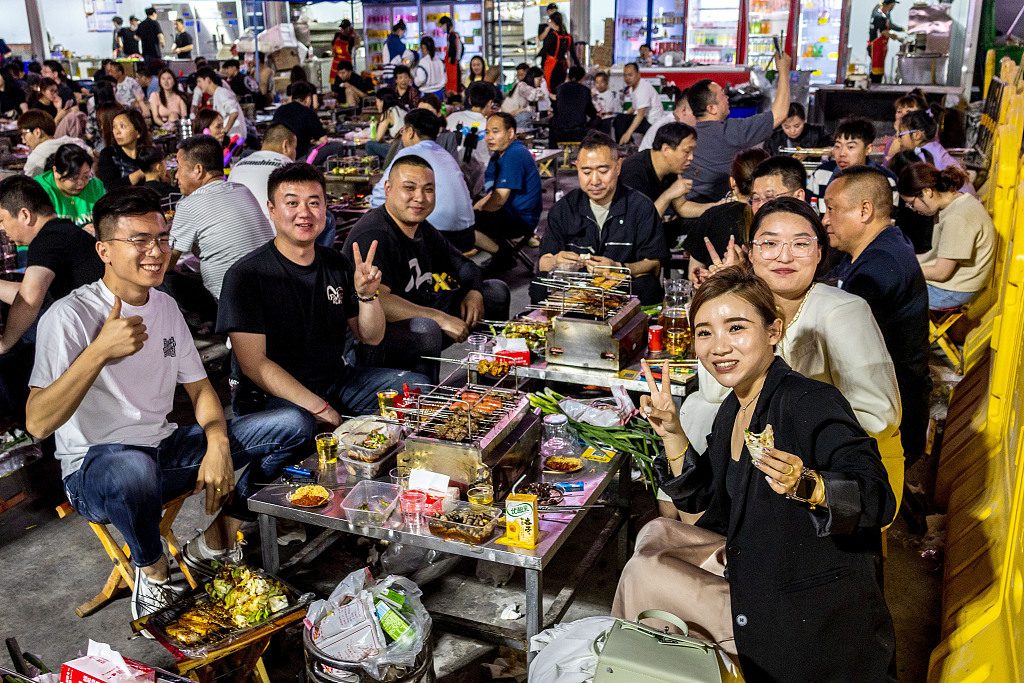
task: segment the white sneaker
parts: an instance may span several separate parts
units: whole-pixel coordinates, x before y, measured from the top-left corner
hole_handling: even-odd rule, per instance
[[[184,546],[181,555],[185,563],[189,568],[207,576],[215,576],[217,572],[213,562],[221,564],[230,563],[237,563],[241,559],[233,548],[222,550],[216,550],[209,548],[205,541],[204,532],[200,532]]]
[[[152,614],[172,604],[176,600],[177,596],[171,589],[169,580],[158,582],[148,579],[139,567],[135,569],[135,585],[132,595],[130,608],[133,620]],[[147,631],[142,631],[146,637],[153,638]]]

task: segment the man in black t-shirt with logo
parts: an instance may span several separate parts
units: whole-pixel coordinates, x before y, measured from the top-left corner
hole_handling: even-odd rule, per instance
[[[136,33],[136,29],[139,24],[138,19],[133,15],[129,17],[129,26],[124,26],[117,31],[117,35],[119,40],[123,57],[129,57],[139,53],[139,45]]]
[[[22,338],[34,325],[44,305],[65,296],[77,287],[99,280],[104,275],[104,264],[96,253],[96,239],[69,221],[57,218],[51,201],[43,188],[33,179],[23,175],[16,175],[0,181],[0,222],[11,239],[20,246],[28,246],[27,267],[22,282],[0,281],[0,300],[11,306],[0,343],[0,415],[23,414],[28,394],[28,377],[32,367],[34,344],[21,343]]]
[[[175,21],[176,34],[172,51],[178,59],[192,59],[193,38],[186,30],[184,19],[178,17]]]
[[[409,372],[348,365],[343,356],[348,331],[363,343],[376,344],[384,338],[386,322],[378,291],[381,275],[374,263],[376,243],[353,253],[354,267],[339,252],[314,244],[326,221],[325,179],[321,171],[305,163],[292,163],[275,170],[268,179],[268,208],[277,232],[276,238],[235,263],[225,275],[218,313],[218,332],[229,335],[237,364],[233,369],[233,407],[237,416],[292,403],[307,410],[320,422],[331,427],[339,426],[343,414],[367,414],[377,410],[377,392],[426,383],[428,378]]]
[[[352,229],[342,251],[348,255],[356,244],[365,253],[373,243],[379,244],[377,264],[381,272],[381,299],[389,327],[381,344],[364,344],[361,353],[365,365],[386,360],[397,367],[409,368],[436,378],[439,364],[422,357],[437,357],[442,350],[454,342],[464,341],[473,327],[482,319],[507,320],[511,296],[508,286],[500,280],[483,280],[480,269],[447,241],[427,220],[435,205],[435,182],[433,168],[420,155],[397,157],[385,182],[385,204],[365,214]]]

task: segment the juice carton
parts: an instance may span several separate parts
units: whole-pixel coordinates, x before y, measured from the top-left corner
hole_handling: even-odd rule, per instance
[[[511,494],[506,497],[506,535],[504,539],[505,544],[511,546],[532,549],[536,546],[538,537],[538,529],[537,496],[528,494]]]

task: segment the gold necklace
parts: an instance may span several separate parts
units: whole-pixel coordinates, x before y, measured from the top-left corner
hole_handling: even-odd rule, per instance
[[[803,310],[809,295],[812,290],[813,290],[817,283],[812,283],[811,287],[807,291],[804,296],[793,318],[786,326],[786,331],[790,328],[796,323],[800,316]]]

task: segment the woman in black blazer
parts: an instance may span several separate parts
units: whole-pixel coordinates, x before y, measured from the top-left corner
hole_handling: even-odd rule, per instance
[[[690,307],[697,357],[718,381],[734,390],[719,409],[705,455],[696,455],[683,432],[667,383],[658,388],[645,366],[652,396],[642,398],[641,409],[663,440],[666,451],[654,461],[658,485],[686,512],[706,511],[695,526],[660,517],[640,530],[635,554],[625,568],[615,596],[613,615],[630,620],[649,607],[668,610],[688,621],[695,633],[713,639],[738,657],[746,681],[853,682],[896,681],[893,624],[883,596],[880,530],[896,515],[895,501],[874,440],[860,427],[847,401],[834,386],[803,377],[773,353],[783,328],[769,287],[749,270],[735,266],[720,270],[699,289]],[[744,433],[761,434],[770,425],[774,431],[774,448],[747,447]]]

